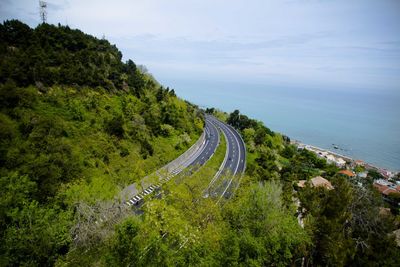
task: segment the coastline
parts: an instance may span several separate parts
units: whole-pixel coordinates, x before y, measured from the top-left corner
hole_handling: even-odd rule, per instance
[[[319,156],[324,155],[331,155],[336,158],[341,158],[352,165],[357,165],[357,164],[362,162],[361,166],[362,165],[367,169],[371,169],[387,175],[383,175],[386,176],[392,176],[389,174],[393,174],[393,175],[397,173],[397,171],[393,170],[391,170],[377,166],[361,160],[359,159],[355,159],[345,155],[326,149],[318,147],[313,145],[302,143],[301,141],[297,140],[291,140],[290,143],[301,149],[302,148],[309,150],[315,153]],[[341,167],[345,167],[343,166],[338,166]],[[389,178],[391,177],[386,177]]]

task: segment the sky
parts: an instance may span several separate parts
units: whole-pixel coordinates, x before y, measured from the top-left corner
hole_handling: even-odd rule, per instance
[[[103,35],[121,50],[126,60],[130,58],[138,64],[144,65],[161,82],[187,81],[228,82],[263,84],[280,84],[305,87],[345,89],[400,92],[400,0],[223,0],[125,0],[118,1],[88,0],[47,0],[48,23],[68,25],[101,38]],[[40,22],[38,1],[30,0],[0,0],[0,20],[17,18],[34,27]]]

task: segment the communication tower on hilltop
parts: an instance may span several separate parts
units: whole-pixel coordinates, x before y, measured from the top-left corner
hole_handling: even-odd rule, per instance
[[[40,16],[42,23],[46,23],[47,21],[47,12],[46,7],[47,9],[47,3],[44,1],[39,1],[40,12]]]

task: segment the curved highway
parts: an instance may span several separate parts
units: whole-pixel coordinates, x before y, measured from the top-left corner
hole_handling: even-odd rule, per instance
[[[227,151],[223,162],[220,167],[220,169],[211,181],[206,194],[216,197],[219,196],[221,200],[222,197],[229,198],[238,186],[240,179],[245,170],[246,164],[246,151],[245,144],[239,133],[232,127],[210,115],[205,117],[218,127],[224,135],[227,142]]]
[[[220,138],[218,129],[216,127],[208,117],[206,115],[205,130],[206,131],[205,144],[204,149],[198,154],[196,158],[192,159],[192,160],[188,166],[189,167],[196,166],[200,166],[204,165],[209,158],[214,154],[219,144],[219,140]]]
[[[173,177],[182,172],[185,168],[190,167],[191,171],[195,170],[206,163],[211,157],[215,152],[219,144],[219,140],[220,138],[218,129],[212,121],[212,118],[206,115],[204,131],[205,135],[205,139],[198,150],[187,158],[183,160],[179,164],[179,165],[168,171],[168,172],[158,183],[148,186],[141,192],[131,193],[132,197],[123,202],[127,207],[140,203],[145,196],[151,193],[160,187],[164,183],[168,181]],[[124,189],[124,192],[136,190],[135,184],[133,184]],[[159,176],[163,175],[157,172]]]
[[[212,179],[206,191],[206,196],[210,196],[218,198],[217,203],[223,198],[230,198],[240,184],[240,180],[245,170],[246,164],[246,151],[244,142],[239,133],[232,127],[222,122],[210,115],[205,115],[205,127],[202,135],[195,144],[179,157],[165,166],[155,173],[156,177],[159,177],[160,181],[147,187],[140,192],[137,191],[135,183],[128,186],[120,193],[127,192],[131,196],[124,198],[122,194],[123,202],[118,205],[118,209],[125,208],[129,208],[132,206],[141,206],[145,196],[150,194],[162,186],[162,184],[188,167],[192,169],[204,165],[211,157],[215,152],[220,142],[220,131],[224,134],[227,145],[225,157],[218,171]],[[95,223],[96,225],[109,219],[106,215],[101,215]],[[166,175],[162,172],[166,170]]]

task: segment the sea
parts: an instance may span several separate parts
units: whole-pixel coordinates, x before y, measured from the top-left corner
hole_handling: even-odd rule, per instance
[[[168,80],[163,83],[173,87],[177,95],[203,108],[212,107],[228,112],[238,109],[243,114],[261,121],[272,130],[288,136],[292,139],[323,148],[356,159],[360,159],[375,166],[394,171],[400,171],[400,92],[377,90],[346,90],[346,88],[303,88],[295,86],[248,84],[221,82]]]

